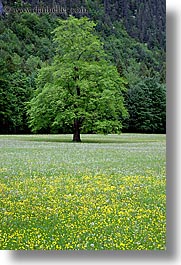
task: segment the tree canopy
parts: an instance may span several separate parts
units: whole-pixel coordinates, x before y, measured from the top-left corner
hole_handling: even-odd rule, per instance
[[[38,1],[34,0],[19,1],[2,0],[5,12],[0,14],[0,133],[31,133],[33,127],[28,127],[28,119],[26,110],[27,104],[36,93],[35,90],[43,87],[38,83],[40,78],[35,82],[39,69],[53,67],[52,65],[55,60],[55,55],[60,55],[61,42],[59,42],[59,51],[55,51],[58,44],[53,38],[52,31],[58,26],[58,18],[67,19],[70,12],[57,14],[50,14],[26,12],[19,13],[13,12],[14,8],[28,8],[45,5],[51,6],[59,3],[64,9],[77,11],[82,6],[86,8],[86,13],[78,12],[73,15],[79,18],[86,16],[96,24],[93,34],[100,41],[101,49],[98,54],[94,48],[94,58],[90,57],[95,64],[103,60],[106,68],[110,63],[115,66],[121,77],[123,85],[128,89],[122,92],[129,115],[127,119],[122,119],[122,113],[120,117],[123,132],[156,132],[160,133],[165,132],[166,95],[165,84],[166,80],[165,25],[165,0],[143,0],[139,1],[133,0],[122,0],[118,1],[106,0],[95,1],[91,0],[70,0],[72,1],[59,0],[55,1],[49,0]],[[62,127],[54,122],[54,125],[44,126],[36,132],[49,133],[68,133],[72,132],[72,127],[70,123],[64,122]],[[101,132],[106,131],[104,126],[99,123],[99,131],[97,125],[93,127],[93,123],[88,124],[85,119],[80,128],[82,132]],[[156,116],[163,122],[157,122],[153,119],[147,120],[146,112],[150,112],[150,109],[155,109]],[[85,58],[89,52],[83,52],[83,46],[78,48],[83,53],[78,61],[81,62],[81,74],[86,68],[86,61],[83,68],[81,59]],[[78,64],[77,57],[72,57],[72,49],[68,50],[66,59],[75,60],[75,64]],[[142,96],[147,93],[147,104],[141,107],[142,103],[141,96],[137,97],[137,93]],[[142,118],[139,123],[133,118],[136,112]],[[89,77],[90,69],[87,68],[87,81],[94,80]],[[91,71],[95,72],[98,66],[94,66],[94,71],[92,66]],[[155,104],[155,98],[157,101],[159,97],[159,104]],[[127,85],[123,82],[127,79]],[[145,92],[151,89],[152,92]],[[6,9],[9,5],[11,9]],[[85,83],[85,79],[80,81]]]
[[[166,130],[166,89],[165,85],[159,83],[156,78],[145,78],[145,80],[138,83],[133,88],[128,91],[126,99],[126,104],[128,109],[129,115],[129,119],[127,119],[128,124],[127,125],[130,131],[142,133],[164,133]]]
[[[95,23],[85,17],[78,19],[71,16],[66,20],[59,20],[59,25],[54,31],[54,40],[56,47],[56,54],[52,64],[44,67],[39,71],[37,81],[37,89],[33,98],[29,104],[30,125],[33,131],[39,131],[46,128],[52,129],[57,127],[71,126],[74,134],[73,141],[81,141],[80,137],[80,133],[82,129],[87,132],[100,132],[105,133],[120,132],[122,127],[122,119],[126,116],[127,112],[124,106],[122,91],[125,91],[125,80],[121,78],[115,66],[106,61],[106,55],[103,48],[103,45],[95,33]]]

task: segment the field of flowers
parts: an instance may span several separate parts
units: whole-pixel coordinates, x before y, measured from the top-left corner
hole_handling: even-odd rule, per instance
[[[71,143],[71,135],[0,136],[0,147],[2,151],[0,155],[0,216],[0,249],[84,250],[166,250],[166,187],[165,164],[165,135],[122,134],[105,136],[91,135],[82,135],[83,143]]]

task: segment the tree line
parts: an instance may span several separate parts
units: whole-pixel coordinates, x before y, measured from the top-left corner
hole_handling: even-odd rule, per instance
[[[164,133],[166,128],[166,99],[165,76],[165,48],[157,41],[151,43],[139,40],[138,36],[133,36],[126,27],[124,19],[116,19],[116,13],[113,17],[110,7],[111,1],[85,1],[89,12],[89,20],[71,18],[76,29],[76,23],[84,22],[88,28],[92,25],[93,32],[91,33],[97,50],[93,58],[91,56],[95,51],[90,47],[81,55],[75,52],[82,51],[76,42],[81,44],[82,36],[86,37],[82,46],[86,46],[85,40],[90,38],[90,30],[85,29],[81,32],[77,32],[79,39],[72,39],[72,44],[66,47],[65,42],[60,38],[62,34],[60,24],[70,19],[55,15],[27,13],[19,14],[10,14],[0,18],[0,133],[29,133],[33,131],[45,133],[71,133],[78,124],[80,132],[101,133],[118,132],[122,131],[129,132]],[[36,114],[42,112],[45,107],[42,117],[38,120]],[[74,35],[69,28],[66,34],[70,37]],[[66,94],[63,86],[71,91]],[[158,26],[159,30],[163,31],[164,36],[164,30]],[[56,101],[56,95],[61,97]],[[69,107],[74,105],[74,111]],[[60,33],[56,37],[55,31]],[[54,78],[50,75],[54,71]],[[45,78],[52,78],[51,82]],[[47,100],[44,104],[42,98]],[[61,77],[55,77],[55,73]],[[39,102],[36,107],[35,101]],[[81,89],[81,96],[78,94]],[[71,88],[74,92],[72,96]]]

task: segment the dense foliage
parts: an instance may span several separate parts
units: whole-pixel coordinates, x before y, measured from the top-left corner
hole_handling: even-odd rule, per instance
[[[39,72],[37,80],[37,88],[36,93],[30,103],[30,108],[28,112],[30,115],[30,124],[33,130],[37,131],[44,128],[49,128],[51,133],[51,129],[68,126],[73,127],[74,135],[73,141],[80,141],[80,131],[107,133],[115,132],[119,133],[122,127],[121,118],[127,114],[123,104],[123,97],[121,92],[125,90],[124,81],[120,76],[115,66],[110,65],[106,60],[102,44],[99,39],[95,34],[95,23],[86,18],[77,19],[71,16],[66,20],[58,20],[59,25],[54,32],[54,41],[56,45],[56,54],[51,65],[47,67],[43,67]]]
[[[13,14],[4,19],[0,20],[0,63],[0,95],[1,93],[0,102],[0,133],[16,133],[29,132],[26,116],[26,103],[32,95],[33,90],[35,87],[35,79],[38,70],[41,66],[43,62],[46,63],[51,59],[53,52],[53,45],[51,41],[51,31],[53,30],[55,22],[52,17],[46,16],[40,17],[35,14],[25,14],[27,13],[21,15]]]
[[[164,133],[166,129],[165,125],[166,123],[165,117],[166,101],[166,93],[164,84],[159,84],[156,79],[151,78],[147,78],[136,85],[133,89],[129,89],[127,96],[127,105],[128,111],[130,115],[128,121],[128,125],[129,131],[141,132],[152,133],[157,133],[159,132]]]
[[[52,40],[53,36],[51,33],[57,25],[57,17],[67,18],[70,13],[71,7],[78,7],[83,6],[89,11],[85,14],[81,13],[72,14],[78,17],[85,15],[92,19],[97,24],[96,29],[97,35],[104,44],[104,50],[107,55],[107,61],[111,61],[116,67],[121,77],[127,80],[127,92],[124,92],[125,103],[130,117],[122,121],[123,131],[142,132],[165,132],[166,101],[165,74],[165,1],[152,0],[146,1],[123,0],[119,1],[106,0],[102,1],[91,1],[93,0],[82,1],[78,0],[74,1],[57,0],[53,1],[48,0],[43,2],[50,5],[59,3],[66,8],[68,14],[46,14],[24,13],[20,14],[12,13],[1,15],[0,20],[0,128],[0,133],[24,133],[29,132],[27,116],[27,103],[33,97],[34,92],[37,88],[35,80],[39,69],[47,67],[51,64],[55,54],[55,45]],[[70,125],[65,125],[62,127],[54,127],[53,132],[70,132]],[[22,5],[22,1],[1,1],[6,5]],[[41,130],[41,132],[50,132],[49,127],[45,126]],[[37,1],[32,1],[27,1],[33,5],[37,5]],[[87,132],[86,128],[83,132]]]

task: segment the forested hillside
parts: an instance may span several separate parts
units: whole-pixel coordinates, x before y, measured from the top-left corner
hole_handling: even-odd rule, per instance
[[[165,50],[165,0],[127,0],[111,1],[113,0],[85,1],[78,0],[72,1],[59,0],[35,1],[13,1],[3,0],[3,8],[0,17],[0,133],[30,133],[31,131],[28,125],[28,115],[27,117],[28,104],[37,88],[37,75],[40,69],[51,64],[55,54],[55,44],[53,41],[52,31],[58,26],[57,18],[67,19],[70,14],[79,18],[83,16],[87,16],[96,23],[96,33],[103,43],[105,53],[107,54],[107,61],[116,67],[120,75],[125,81],[127,90],[124,93],[124,103],[128,111],[128,116],[122,120],[123,126],[122,131],[131,132],[164,133],[166,128],[166,97],[165,74],[166,69]],[[35,6],[48,6],[52,7],[59,4],[67,12],[52,14],[54,13],[19,12],[11,12],[17,8],[32,8]],[[71,131],[69,127],[64,125],[64,127],[57,127],[51,130],[45,126],[40,132],[58,133]],[[86,12],[77,12],[82,7]],[[11,7],[8,12],[6,12],[6,7]]]

